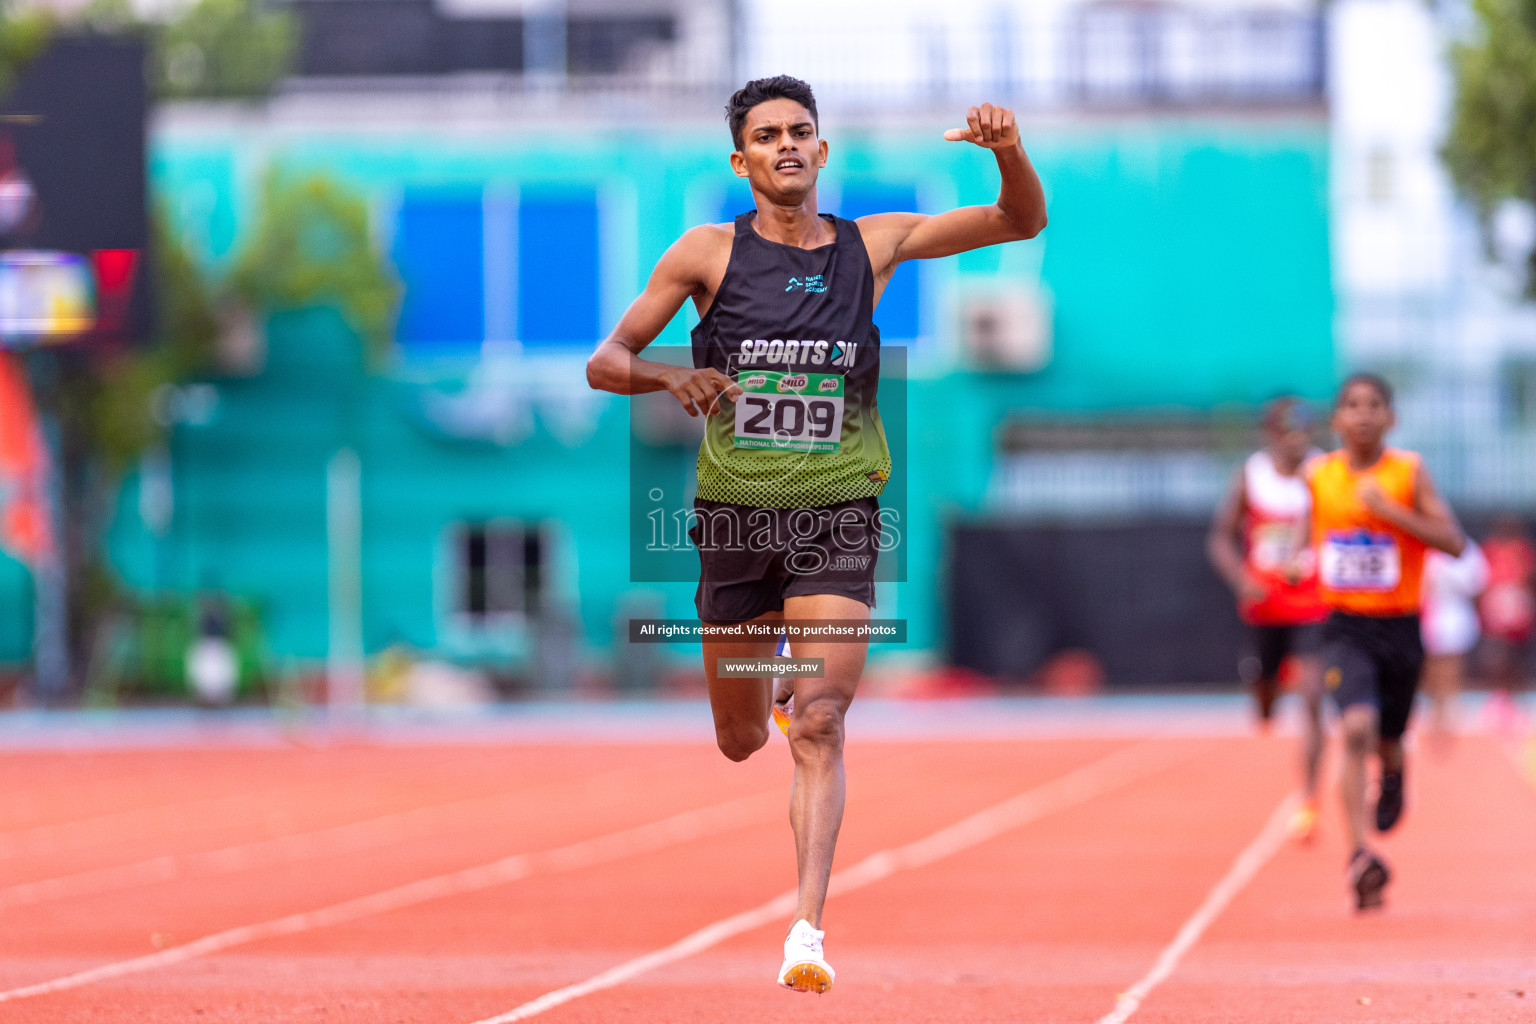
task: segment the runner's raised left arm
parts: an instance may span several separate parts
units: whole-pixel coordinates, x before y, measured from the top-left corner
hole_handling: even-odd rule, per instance
[[[946,141],[967,142],[992,151],[1002,180],[999,196],[994,204],[962,207],[941,214],[893,213],[877,214],[858,219],[876,277],[888,276],[897,264],[912,259],[939,258],[991,245],[1034,238],[1046,227],[1047,219],[1044,189],[1023,147],[1012,110],[987,104],[967,110],[967,127],[945,131]]]

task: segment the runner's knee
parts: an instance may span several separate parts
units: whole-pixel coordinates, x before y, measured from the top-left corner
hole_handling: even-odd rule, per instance
[[[841,748],[844,735],[844,711],[835,702],[823,700],[810,702],[805,707],[796,707],[791,725],[790,738],[796,748],[814,748],[818,749]]]
[[[716,724],[717,745],[724,755],[731,760],[737,762],[744,761],[764,745],[768,737],[767,723],[734,722],[727,724]]]
[[[1367,706],[1361,705],[1346,709],[1343,715],[1342,727],[1345,749],[1351,756],[1364,756],[1373,753],[1378,743],[1378,734],[1375,710]]]

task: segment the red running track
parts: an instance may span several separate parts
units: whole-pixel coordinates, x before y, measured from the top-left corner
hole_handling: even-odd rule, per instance
[[[744,765],[729,764],[705,743],[263,747],[0,754],[8,786],[0,801],[0,1022],[350,1021],[464,1024],[500,1017],[772,900],[793,886],[793,854],[785,816],[790,758],[779,740]],[[771,909],[762,921],[618,983],[579,994],[527,1019],[569,1022],[958,1021],[1100,1022],[1151,968],[1273,817],[1292,783],[1293,741],[1243,736],[861,741],[856,730],[849,749],[850,797],[837,865],[846,882],[827,908],[828,954],[840,976],[825,998],[787,994],[772,984],[787,918]],[[1252,878],[1207,912],[1172,968],[1123,1019],[1144,1023],[1536,1021],[1536,793],[1498,740],[1469,735],[1446,754],[1413,760],[1409,814],[1382,846],[1399,875],[1382,914],[1351,914],[1342,879],[1345,854],[1332,804],[1316,844],[1257,849]]]

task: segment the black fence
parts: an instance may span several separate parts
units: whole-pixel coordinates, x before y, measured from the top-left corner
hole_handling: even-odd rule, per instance
[[[1208,518],[1130,524],[1057,526],[995,522],[960,522],[950,530],[947,574],[948,656],[951,663],[1006,681],[1027,682],[1056,655],[1069,650],[1085,650],[1100,662],[1110,686],[1177,687],[1234,683],[1245,634],[1230,592],[1208,563],[1204,547]]]

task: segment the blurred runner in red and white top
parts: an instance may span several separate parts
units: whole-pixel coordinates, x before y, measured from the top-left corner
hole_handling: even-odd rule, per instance
[[[1310,838],[1316,828],[1316,785],[1322,748],[1321,681],[1318,659],[1321,624],[1329,612],[1319,593],[1314,554],[1305,539],[1310,527],[1310,494],[1301,470],[1309,458],[1320,453],[1314,443],[1315,418],[1306,404],[1287,396],[1268,405],[1261,423],[1266,446],[1251,455],[1237,473],[1213,520],[1206,547],[1212,563],[1236,595],[1239,614],[1250,627],[1250,644],[1240,663],[1240,674],[1255,695],[1261,728],[1267,728],[1280,687],[1282,671],[1289,660],[1295,683],[1306,703],[1306,727],[1303,756],[1304,805],[1291,824],[1297,838]]]
[[[1489,706],[1492,723],[1502,730],[1510,730],[1518,723],[1514,699],[1524,688],[1528,672],[1528,656],[1532,637],[1536,632],[1536,550],[1522,520],[1510,513],[1499,518],[1482,547],[1489,566],[1488,583],[1480,602],[1486,669],[1496,691]]]

